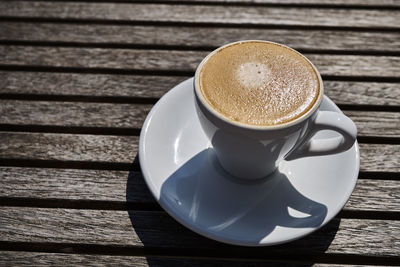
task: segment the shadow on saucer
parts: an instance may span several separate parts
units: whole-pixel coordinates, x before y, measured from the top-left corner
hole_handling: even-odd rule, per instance
[[[273,233],[275,227],[299,228],[310,227],[315,228],[321,225],[327,215],[327,207],[304,196],[294,188],[285,174],[277,172],[257,183],[244,183],[240,180],[226,178],[230,176],[220,167],[211,148],[202,151],[188,161],[166,179],[161,189],[159,202],[169,205],[169,209],[178,209],[187,215],[188,223],[201,229],[205,229],[214,236],[221,238],[229,236],[232,241],[259,242]],[[148,266],[208,266],[217,264],[225,266],[311,266],[313,259],[327,250],[335,236],[340,224],[340,219],[335,219],[316,232],[303,238],[286,244],[263,247],[249,247],[228,245],[205,238],[189,230],[175,221],[155,204],[139,172],[130,171],[126,189],[126,198],[129,209],[128,214],[134,230],[144,247],[144,255],[152,254],[156,251],[175,254],[184,258],[165,258],[154,256],[145,256]],[[237,258],[241,258],[242,262],[222,260],[224,258]],[[213,260],[209,257],[223,258],[218,260]],[[140,199],[148,204],[140,204]],[[249,258],[251,263],[242,260]],[[286,261],[299,263],[285,263]]]

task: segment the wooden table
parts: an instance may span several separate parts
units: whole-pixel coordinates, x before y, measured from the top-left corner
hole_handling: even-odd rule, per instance
[[[350,0],[262,0],[156,1],[150,5],[142,1],[100,0],[96,2],[80,1],[0,1],[0,266],[28,265],[149,266],[265,266],[400,265],[400,1]],[[139,132],[144,119],[154,103],[176,84],[190,77],[200,60],[211,50],[225,43],[243,39],[263,39],[284,43],[301,51],[314,62],[322,74],[327,94],[358,125],[361,156],[361,167],[357,187],[342,212],[327,225],[315,233],[298,241],[273,247],[251,248],[224,245],[202,237],[184,228],[165,213],[151,196],[143,180],[137,158]]]

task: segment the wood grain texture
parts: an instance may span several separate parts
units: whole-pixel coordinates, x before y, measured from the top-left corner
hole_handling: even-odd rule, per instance
[[[372,180],[365,179],[357,181],[357,185],[344,209],[347,210],[364,210],[387,211],[400,211],[400,181],[386,180]]]
[[[400,149],[400,145],[392,145],[370,144],[360,144],[360,161],[361,159],[360,170],[363,171],[380,171],[384,172],[386,171],[395,172],[399,172],[400,168],[400,158],[395,155],[399,155]]]
[[[26,65],[68,67],[89,68],[105,68],[128,69],[166,70],[194,71],[197,66],[200,62],[209,52],[191,51],[178,51],[127,49],[74,48],[56,47],[42,47],[20,46],[0,46],[0,54],[3,57],[2,64],[11,64]]]
[[[111,171],[97,170],[53,169],[9,167],[0,167],[0,197],[32,198],[41,199],[80,200],[128,202],[135,203],[156,203],[148,189],[140,172]],[[356,187],[344,209],[351,210],[385,211],[400,212],[400,181],[394,180],[381,180],[363,179],[358,181]]]
[[[138,97],[147,97],[158,98],[165,94],[168,90],[190,77],[172,76],[114,75],[94,74],[55,73],[41,72],[14,72],[0,71],[0,93],[31,94],[65,95],[100,96],[115,96]],[[389,90],[393,87],[389,86]]]
[[[116,171],[94,170],[64,169],[40,168],[30,168],[0,167],[0,197],[20,197],[44,199],[48,198],[70,200],[90,200],[111,201],[139,203],[156,203],[149,191],[140,172]]]
[[[110,75],[100,74],[49,73],[47,72],[16,72],[0,71],[0,94],[33,94],[56,95],[89,96],[103,96],[144,97],[159,98],[176,85],[190,77],[172,76]],[[324,85],[325,93],[337,104],[387,105],[392,106],[400,106],[400,85],[397,83],[381,83],[359,82],[333,81],[324,81]]]
[[[22,159],[61,160],[84,161],[103,161],[127,163],[132,163],[138,151],[138,136],[119,136],[97,135],[70,134],[26,133],[22,132],[18,133],[0,132],[0,158]],[[398,172],[400,165],[400,159],[392,156],[398,154],[400,150],[400,145],[372,144],[360,144],[361,171]]]
[[[344,113],[354,121],[357,127],[359,136],[367,136],[392,137],[400,137],[400,113],[396,112],[381,112],[359,111],[344,111]]]
[[[36,159],[59,160],[94,161],[107,162],[119,162],[132,163],[137,154],[138,148],[138,142],[139,138],[136,136],[115,136],[93,135],[54,134],[30,133],[12,133],[0,132],[0,157],[5,158]]]
[[[396,106],[400,105],[400,85],[395,83],[378,83],[356,82],[325,81],[324,82],[324,86],[325,94],[330,98],[337,104],[376,105],[381,105]]]
[[[305,49],[351,51],[357,50],[374,52],[391,51],[400,52],[400,34],[393,32],[371,32],[349,31],[317,30],[277,29],[247,29],[223,27],[214,28],[197,26],[191,27],[173,27],[117,25],[90,25],[68,24],[9,22],[0,22],[0,40],[34,41],[39,42],[61,42],[87,44],[138,45],[182,46],[187,47],[207,47],[214,48],[233,41],[257,39],[268,40],[285,44],[299,50]]]
[[[244,253],[246,248],[228,246],[202,237],[181,226],[164,212],[134,211],[121,211],[87,210],[3,207],[0,210],[0,235],[2,241],[21,242],[41,242],[74,243],[146,247],[146,248],[159,247],[196,249],[204,249],[229,247],[234,251],[235,249]],[[322,229],[311,235],[297,241],[284,245],[259,249],[266,255],[270,253],[287,253],[288,249],[294,253],[314,254],[319,252],[379,256],[398,256],[400,241],[398,234],[400,226],[400,221],[344,219],[339,220],[335,219]]]
[[[68,102],[30,101],[0,100],[0,123],[46,125],[68,126],[103,127],[113,127],[140,128],[150,110],[152,105],[139,104],[91,103]]]
[[[205,51],[149,50],[135,49],[70,48],[62,47],[42,47],[20,46],[0,46],[0,54],[3,58],[1,64],[30,65],[49,67],[101,68],[128,69],[160,70],[167,71],[172,70],[188,72],[189,71],[193,72],[202,59],[209,53]],[[400,77],[400,57],[388,56],[371,56],[337,55],[305,54],[316,66],[322,75],[366,76],[387,77]]]
[[[226,259],[199,258],[171,257],[161,257],[149,256],[145,257],[133,256],[119,256],[97,255],[72,254],[54,253],[27,252],[17,251],[0,251],[0,264],[3,266],[35,266],[39,267],[52,265],[56,262],[60,263],[64,266],[90,266],[94,267],[113,266],[121,266],[156,267],[166,266],[177,267],[187,266],[200,267],[216,266],[225,267],[234,267],[243,266],[256,267],[260,266],[271,267],[335,267],[341,266],[348,267],[356,267],[360,265],[344,265],[313,263],[315,264],[288,262],[271,262],[259,260],[240,260],[236,259],[232,260]],[[384,266],[373,265],[376,267],[382,267]],[[373,267],[372,266],[362,265],[366,267]]]
[[[190,22],[213,23],[252,24],[321,26],[361,27],[365,28],[372,27],[384,28],[389,27],[398,27],[400,16],[396,10],[371,10],[337,9],[307,8],[307,9],[272,7],[251,7],[229,6],[185,5],[149,4],[79,3],[31,2],[0,2],[0,16],[25,17],[69,19],[90,19],[135,21],[158,22]]]
[[[153,105],[135,104],[122,104],[65,102],[53,101],[32,101],[10,100],[0,100],[0,124],[29,125],[70,126],[93,127],[109,127],[140,128],[152,106]],[[344,113],[351,118],[357,125],[359,136],[367,136],[369,135],[381,137],[400,137],[400,113],[392,112],[348,111]]]

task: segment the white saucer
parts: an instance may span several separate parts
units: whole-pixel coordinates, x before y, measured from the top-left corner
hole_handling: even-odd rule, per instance
[[[359,151],[357,142],[350,150],[340,154],[302,158],[281,163],[277,172],[265,180],[251,183],[245,183],[232,178],[221,168],[216,160],[209,141],[204,134],[198,120],[194,105],[193,88],[193,79],[188,79],[171,90],[158,101],[149,114],[143,126],[140,137],[139,154],[140,164],[146,183],[161,206],[175,219],[190,229],[204,236],[226,243],[251,246],[271,245],[290,241],[304,236],[323,226],[341,210],[350,196],[355,186],[359,170]],[[342,111],[325,95],[321,106],[321,110]],[[332,137],[338,133],[324,131],[319,133],[313,138]]]

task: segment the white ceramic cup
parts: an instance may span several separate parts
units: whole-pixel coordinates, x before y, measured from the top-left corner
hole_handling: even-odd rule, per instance
[[[198,117],[204,131],[210,140],[220,164],[227,172],[236,177],[246,179],[259,179],[267,176],[275,171],[282,159],[292,159],[303,157],[339,153],[350,149],[356,142],[357,130],[353,121],[346,116],[340,113],[319,110],[324,91],[322,80],[320,75],[316,68],[307,58],[302,55],[313,67],[318,76],[320,87],[319,97],[312,107],[302,116],[284,124],[269,126],[254,126],[230,120],[222,115],[208,104],[200,90],[199,81],[199,75],[204,63],[218,51],[230,45],[244,42],[261,41],[257,40],[249,40],[228,44],[215,50],[205,57],[196,70],[194,82],[195,100]],[[341,134],[340,138],[312,139],[313,135],[319,130],[332,130]],[[271,42],[263,41],[268,43],[277,44]],[[294,51],[289,47],[281,45]]]

